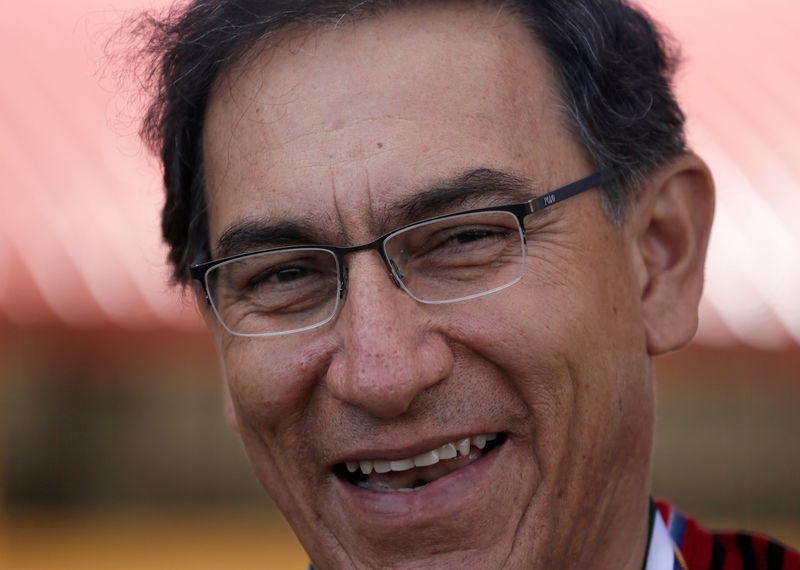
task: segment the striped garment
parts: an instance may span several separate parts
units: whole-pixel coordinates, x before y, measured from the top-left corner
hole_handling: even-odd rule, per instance
[[[755,534],[735,532],[712,533],[699,526],[696,521],[682,514],[663,501],[656,501],[656,505],[683,560],[676,560],[676,569],[697,570],[800,570],[800,554],[775,541]]]

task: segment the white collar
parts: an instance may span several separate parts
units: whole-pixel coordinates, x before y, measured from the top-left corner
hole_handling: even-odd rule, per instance
[[[673,570],[675,567],[675,548],[674,543],[667,529],[660,512],[656,509],[654,520],[646,562],[645,570]]]

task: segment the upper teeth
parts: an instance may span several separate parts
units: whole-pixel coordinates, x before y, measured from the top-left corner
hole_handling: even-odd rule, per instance
[[[359,469],[366,475],[372,474],[373,469],[376,473],[397,472],[406,471],[416,467],[425,467],[434,465],[441,460],[452,459],[459,455],[464,456],[468,455],[471,445],[483,450],[488,441],[492,441],[498,437],[496,433],[468,437],[447,443],[440,447],[409,458],[397,460],[383,460],[379,459],[373,460],[349,461],[345,463],[348,471],[352,473]]]

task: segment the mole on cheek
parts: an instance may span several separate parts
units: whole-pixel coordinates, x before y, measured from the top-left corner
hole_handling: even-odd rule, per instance
[[[379,149],[383,148],[383,144],[382,142],[378,142],[377,144],[377,148],[379,148]]]

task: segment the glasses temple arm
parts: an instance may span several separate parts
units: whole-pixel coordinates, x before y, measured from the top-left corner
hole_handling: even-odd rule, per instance
[[[616,173],[612,170],[599,172],[537,197],[528,202],[531,212],[535,212],[580,193],[605,184],[616,178]]]

